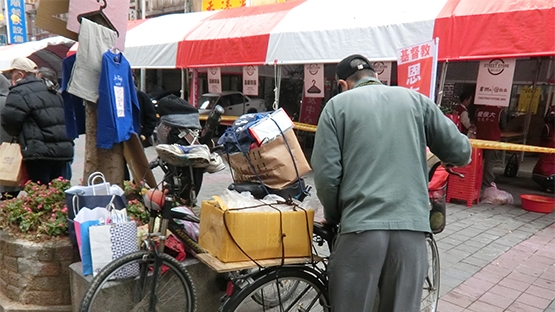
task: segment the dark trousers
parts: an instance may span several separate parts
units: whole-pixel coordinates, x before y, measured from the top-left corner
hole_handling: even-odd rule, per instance
[[[53,180],[59,177],[63,177],[65,179],[70,179],[67,168],[69,161],[45,160],[26,160],[25,163],[28,175],[29,180],[43,184],[47,184]]]
[[[372,311],[377,304],[375,300],[379,291],[379,312],[419,312],[424,280],[428,267],[426,241],[425,234],[421,232],[403,231],[389,231],[373,230],[356,233],[339,234],[334,244],[334,250],[329,261],[329,285],[330,299],[333,312],[365,312]]]

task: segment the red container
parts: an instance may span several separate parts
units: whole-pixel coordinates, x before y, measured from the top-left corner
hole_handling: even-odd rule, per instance
[[[526,194],[520,195],[523,209],[534,212],[545,213],[550,213],[554,210],[555,206],[555,198],[548,197],[536,195]]]

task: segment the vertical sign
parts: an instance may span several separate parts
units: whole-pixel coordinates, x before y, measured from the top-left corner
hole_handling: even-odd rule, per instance
[[[259,76],[258,71],[258,67],[256,66],[244,66],[243,69],[243,93],[247,95],[258,96],[258,80]]]
[[[198,105],[197,100],[198,102],[199,86],[199,80],[198,73],[197,69],[192,68],[191,71],[190,93],[189,103],[194,106],[197,107]]]
[[[476,90],[474,103],[480,105],[486,105],[508,107],[509,105],[516,60],[517,59],[501,59],[497,58],[492,60],[480,61],[480,65],[478,73]]]
[[[222,10],[246,6],[246,0],[227,0],[223,1],[213,0],[202,0],[202,11],[209,11]]]
[[[391,81],[391,72],[392,62],[388,62],[376,61],[378,62],[373,62],[372,65],[375,70],[376,74],[378,74],[378,78],[382,83],[386,85],[390,85]]]
[[[426,42],[403,48],[397,51],[397,57],[398,85],[414,90],[429,97],[434,101],[435,89],[435,81],[437,66],[437,45],[434,39]]]
[[[27,42],[26,16],[25,9],[25,5],[24,0],[5,0],[6,12],[6,23],[8,36],[8,40],[10,44],[14,44]]]
[[[309,97],[324,98],[324,68],[323,64],[306,64],[304,67],[304,96]]]
[[[313,125],[317,125],[322,103],[322,98],[303,97],[302,104],[300,109],[299,122]]]
[[[208,84],[208,92],[213,93],[220,93],[222,92],[221,81],[221,74],[220,67],[210,67],[212,68],[208,68],[207,72]]]
[[[116,40],[115,46],[123,52],[125,44],[125,36],[127,29],[129,0],[70,0],[67,24],[67,29],[79,34],[80,22],[80,18],[86,18],[93,22],[97,23],[117,32],[118,37]]]

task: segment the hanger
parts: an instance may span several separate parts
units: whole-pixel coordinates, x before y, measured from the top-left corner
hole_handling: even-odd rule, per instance
[[[99,10],[81,14],[77,16],[78,22],[81,23],[82,18],[85,18],[91,21],[106,27],[116,32],[116,33],[119,38],[119,32],[103,12],[103,11],[107,6],[107,0],[96,0],[99,4],[102,1],[103,4],[100,6]]]

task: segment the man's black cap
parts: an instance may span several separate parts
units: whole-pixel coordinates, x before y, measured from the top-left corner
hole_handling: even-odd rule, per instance
[[[355,54],[347,57],[340,61],[336,68],[336,76],[340,79],[345,80],[359,70],[366,69],[374,70],[369,60],[365,57],[359,54]],[[357,66],[351,66],[351,62],[357,58],[363,62]]]

